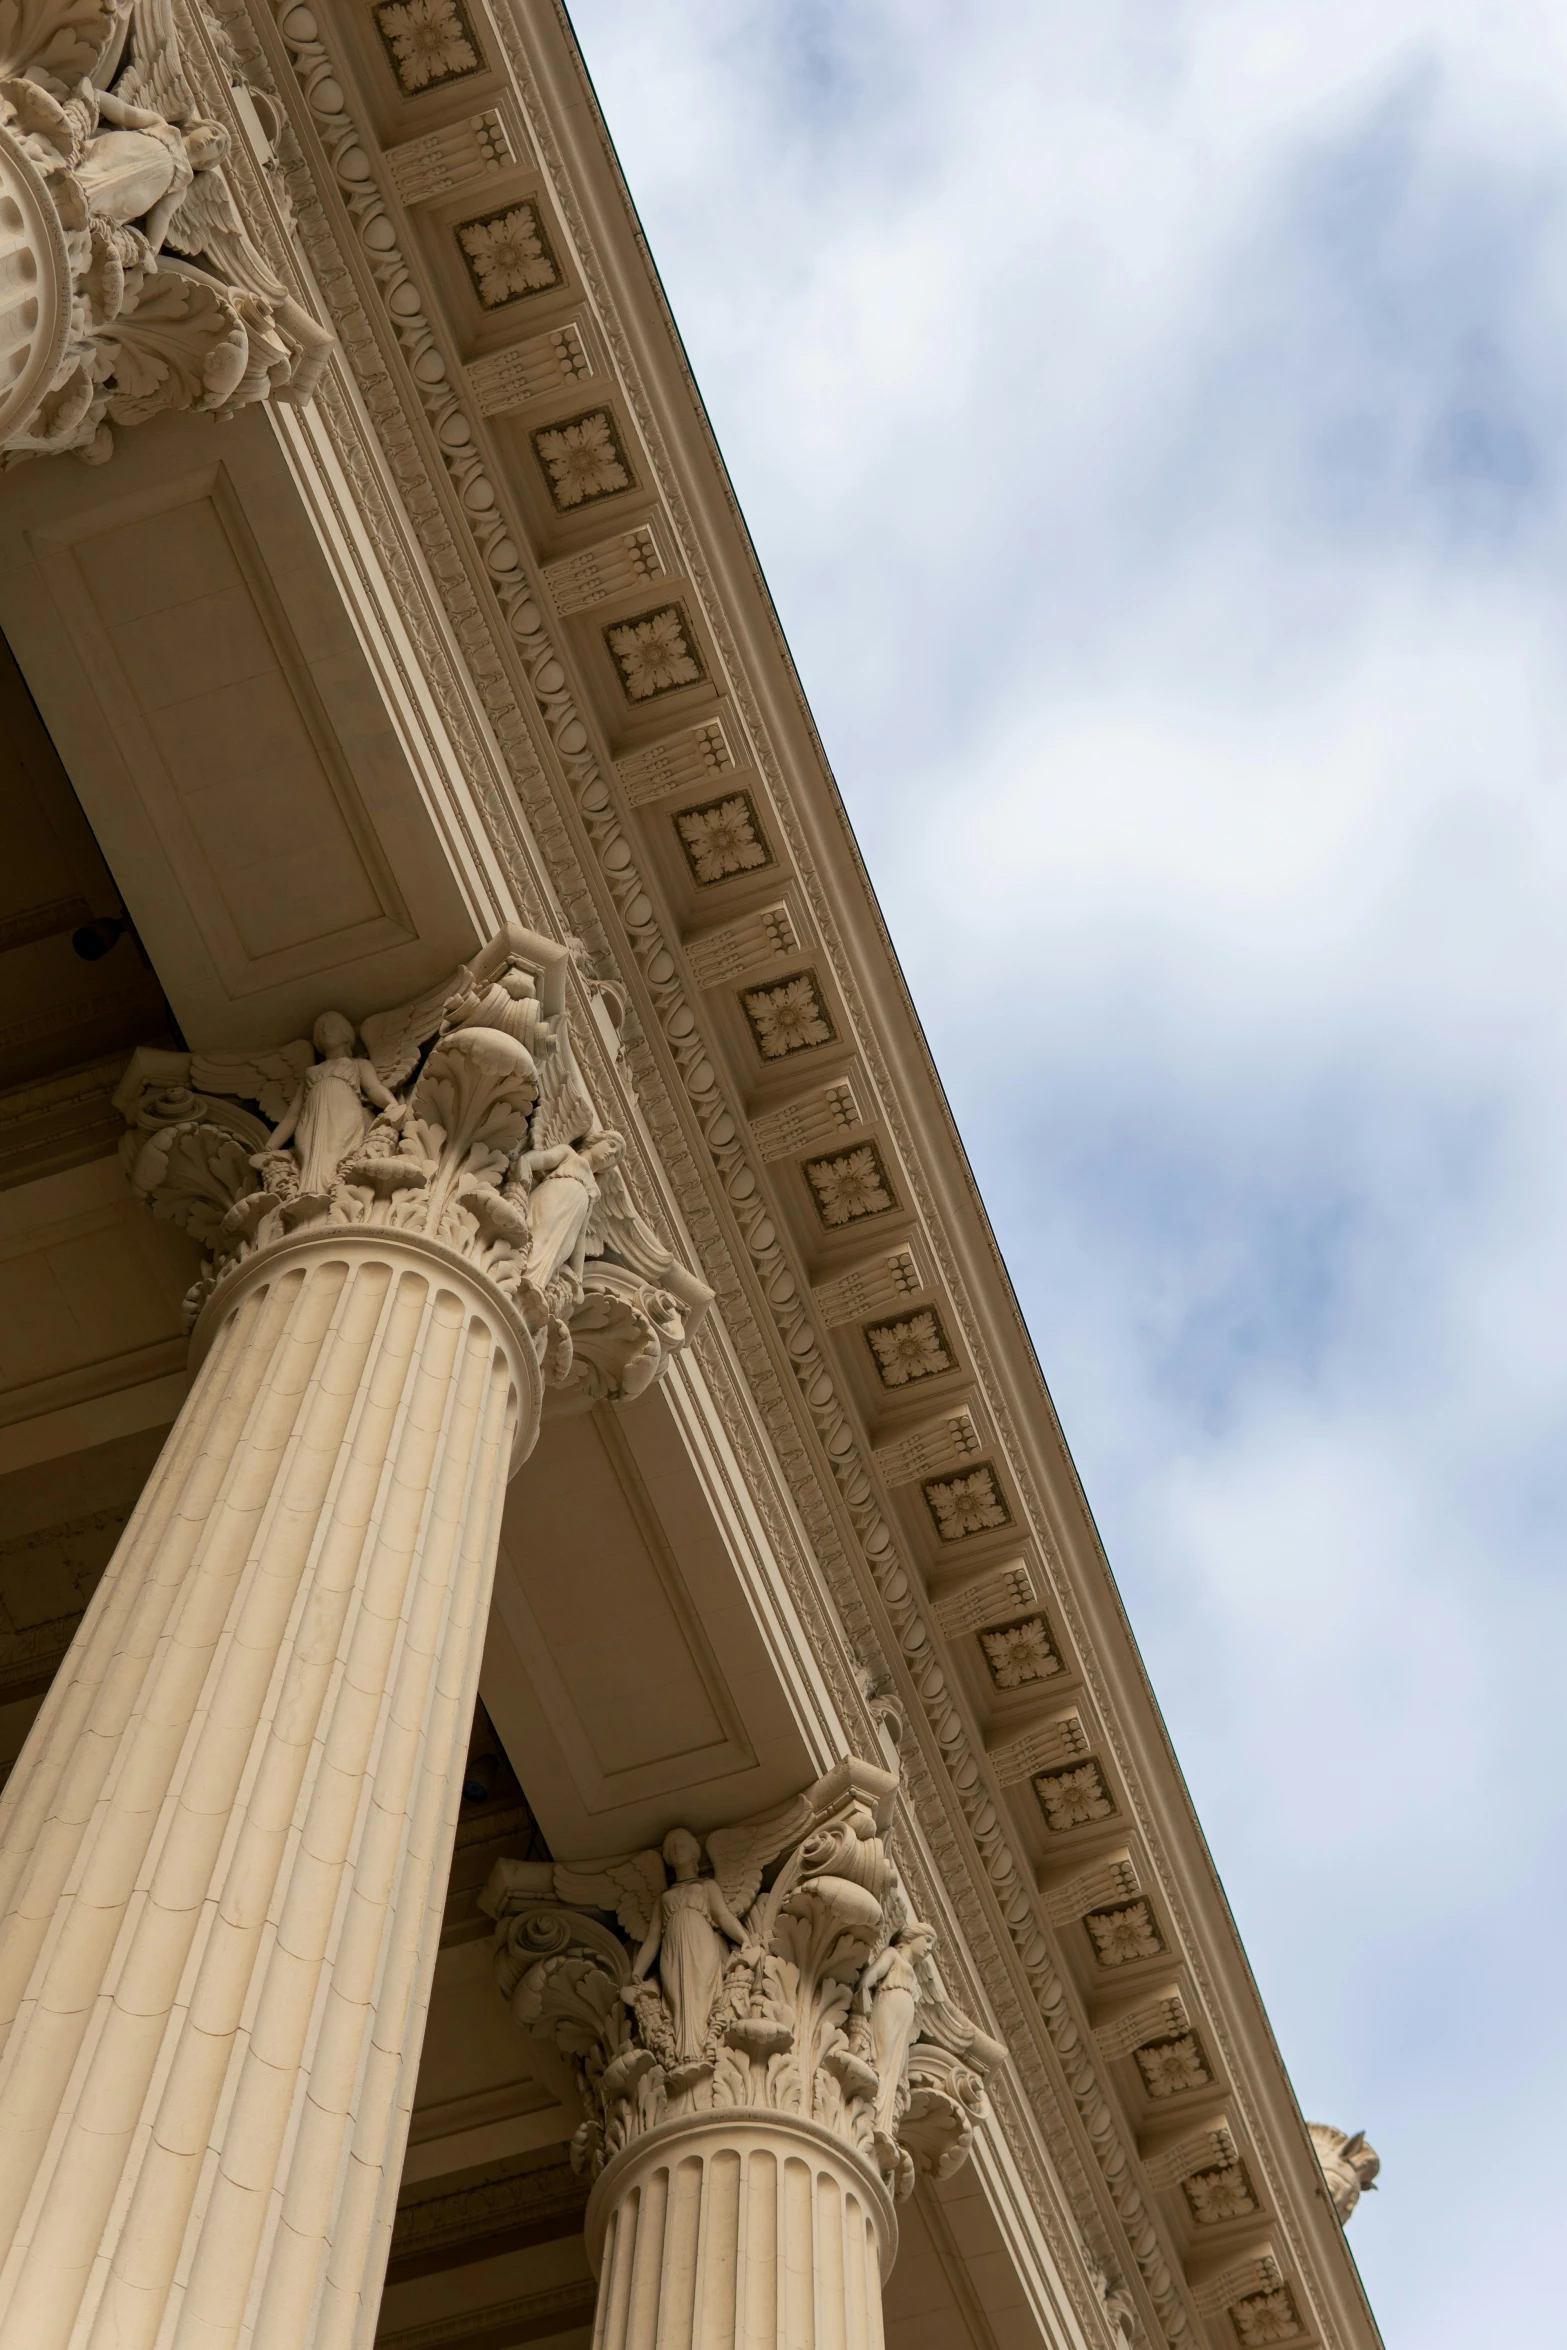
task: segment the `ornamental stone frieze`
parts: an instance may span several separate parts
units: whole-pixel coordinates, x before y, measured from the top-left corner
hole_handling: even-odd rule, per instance
[[[111,453],[111,428],[179,408],[224,417],[257,400],[308,398],[333,340],[291,296],[248,232],[224,168],[230,134],[205,114],[185,59],[173,0],[0,0],[0,464],[67,450],[99,461]],[[222,54],[223,35],[205,18],[206,36]]]
[[[595,1401],[635,1397],[658,1379],[710,1295],[639,1215],[626,1182],[623,1136],[601,1122],[576,1063],[564,1001],[565,948],[512,925],[464,969],[413,1002],[355,1023],[334,1009],[321,1012],[310,1035],[246,1057],[138,1051],[115,1098],[129,1125],[122,1149],[132,1189],[159,1216],[177,1223],[209,1252],[186,1305],[192,1323],[250,1260],[295,1236],[376,1231],[467,1261],[521,1323],[547,1385],[577,1384]]]
[[[852,1758],[778,1811],[701,1837],[678,1826],[655,1848],[620,1859],[573,1864],[499,1861],[481,1901],[496,1923],[495,1973],[516,2022],[531,2038],[538,2072],[579,2116],[572,2158],[595,2182],[588,2212],[588,2248],[600,2270],[602,2340],[629,2348],[665,2338],[641,2325],[627,2284],[636,2262],[660,2257],[637,2240],[659,2228],[672,2277],[721,2339],[723,2311],[747,2307],[750,2265],[776,2256],[779,2270],[826,2277],[865,2321],[847,2340],[880,2340],[879,2281],[895,2251],[894,2208],[922,2173],[945,2178],[966,2160],[985,2107],[984,2078],[1007,2053],[943,1995],[934,1969],[935,1930],[903,1915],[885,1839],[897,1776]],[[736,2217],[749,2199],[771,2215],[747,2233]],[[687,2273],[676,2266],[684,2237],[704,2248]],[[701,2325],[668,2339],[709,2339]]]

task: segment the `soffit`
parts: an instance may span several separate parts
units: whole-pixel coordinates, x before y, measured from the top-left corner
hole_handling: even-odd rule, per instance
[[[482,1684],[486,1703],[551,1852],[577,1860],[642,1848],[662,1837],[674,1816],[699,1830],[785,1800],[825,1766],[830,1735],[824,1723],[815,1740],[790,1704],[748,1589],[753,1569],[743,1541],[688,1443],[674,1399],[658,1387],[631,1403],[556,1418],[509,1488]]]
[[[334,550],[265,416],[251,409],[229,423],[175,415],[123,436],[109,471],[43,462],[8,473],[0,484],[0,620],[192,1048],[270,1043],[306,1025],[332,994],[357,1013],[411,994],[452,968],[482,935],[474,908],[437,830],[417,758],[333,564]],[[106,957],[101,985],[114,983],[119,963]]]
[[[180,1310],[199,1265],[199,1252],[183,1233],[150,1217],[131,1193],[118,1157],[98,1160],[0,1192],[0,1473],[172,1418],[182,1389],[187,1342]],[[104,1420],[104,1409],[126,1396],[152,1402],[151,1416]]]
[[[126,1051],[136,1044],[169,1041],[169,1016],[160,985],[136,936],[113,930],[125,908],[9,648],[0,637],[0,817],[6,849],[0,884],[0,1188],[113,1147],[118,1127],[108,1096]],[[86,959],[73,947],[74,933],[95,928],[105,953]]]

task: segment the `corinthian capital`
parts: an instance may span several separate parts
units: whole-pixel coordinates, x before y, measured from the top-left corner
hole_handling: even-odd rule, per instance
[[[885,1839],[896,1776],[852,1758],[780,1810],[700,1837],[677,1826],[659,1848],[592,1864],[497,1862],[480,1903],[496,1922],[495,1974],[517,2024],[534,2039],[541,2072],[581,2115],[572,2156],[590,2174],[662,2122],[746,2108],[814,2120],[871,2163],[900,2198],[921,2171],[944,2177],[966,2160],[984,2104],[983,2078],[1007,2053],[941,1993],[931,1926],[900,1915]]]
[[[0,0],[0,243],[11,273],[33,290],[29,305],[12,304],[0,328],[7,366],[0,398],[0,462],[71,449],[98,459],[110,453],[110,428],[180,407],[224,416],[258,399],[308,397],[332,339],[292,298],[249,233],[227,172],[228,132],[204,109],[194,50],[189,55],[173,0]],[[221,32],[208,20],[208,40],[221,46]]]
[[[639,1215],[623,1167],[624,1138],[602,1122],[574,1058],[565,996],[566,948],[512,924],[448,980],[415,1001],[355,1023],[337,1010],[322,1011],[310,1035],[254,1054],[225,1056],[138,1050],[114,1098],[128,1125],[121,1152],[132,1188],[156,1214],[185,1228],[209,1253],[186,1305],[192,1322],[226,1278],[258,1252],[302,1231],[383,1230],[418,1237],[460,1256],[487,1278],[525,1324],[547,1380],[580,1383],[595,1400],[636,1395],[657,1379],[712,1295]]]

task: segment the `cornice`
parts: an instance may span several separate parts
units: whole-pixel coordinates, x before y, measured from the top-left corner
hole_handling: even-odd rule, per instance
[[[928,1852],[964,1929],[974,1974],[1011,2045],[1030,2103],[998,2096],[998,2116],[1088,2329],[1108,2339],[1080,2251],[1052,2221],[1046,2150],[1089,2254],[1135,2279],[1145,2320],[1173,2345],[1205,2331],[1091,2032],[1087,2009],[1040,1911],[1033,1864],[986,1750],[853,1397],[846,1394],[767,1160],[748,1135],[746,1085],[698,990],[656,873],[646,869],[574,650],[549,617],[549,593],[493,435],[471,413],[449,327],[354,92],[357,72],[319,11],[284,0],[280,34],[233,3],[226,19],[252,73],[284,90],[299,140],[290,171],[300,232],[349,369],[320,399],[321,419],[459,760],[486,837],[467,842],[477,867],[494,857],[524,919],[570,926],[600,972],[623,975],[633,1002],[626,1057],[653,1150],[641,1171],[682,1220],[719,1302],[700,1356],[742,1455],[796,1606],[851,1735],[872,1728],[866,1687],[901,1689],[918,1749],[907,1758],[914,1825],[904,1862],[913,1883]],[[793,859],[789,882],[810,916],[806,954],[831,973],[874,1129],[887,1136],[972,1374],[1054,1624],[1069,1631],[1087,1704],[1118,1771],[1209,2049],[1220,2055],[1309,2327],[1331,2345],[1375,2340],[1341,2245],[1307,2214],[1310,2153],[1011,1295],[750,549],[658,292],[563,15],[502,9],[483,33],[498,40],[621,391],[637,421],[730,713]],[[1282,2159],[1292,2129],[1305,2155]]]

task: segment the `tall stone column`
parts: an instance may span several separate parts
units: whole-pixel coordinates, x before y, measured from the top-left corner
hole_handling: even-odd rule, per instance
[[[600,2288],[594,2350],[882,2350],[881,2284],[896,2254],[895,2207],[922,2170],[944,2177],[966,2160],[984,2103],[983,2077],[1006,2053],[943,1996],[933,1964],[934,1930],[903,1914],[884,1840],[897,1780],[883,1769],[851,1759],[779,1812],[698,1838],[676,1827],[658,1850],[583,1865],[499,1862],[482,1899],[497,1921],[496,1976],[544,2077],[580,2116],[572,2159],[594,2177],[586,2233]]]
[[[572,1322],[583,1321],[589,1351],[574,1368],[601,1394],[654,1377],[681,1332],[679,1305],[627,1260],[660,1249],[611,1177],[620,1141],[600,1128],[575,1069],[561,1005],[563,949],[515,930],[431,999],[362,1024],[326,1013],[305,1043],[245,1063],[140,1055],[122,1088],[133,1186],[213,1250],[194,1292],[194,1387],[0,1802],[0,2346],[25,2350],[214,2350],[243,2340],[282,2350],[349,2350],[373,2333],[439,1932],[507,1478],[536,1437],[544,1383],[573,1375]]]

